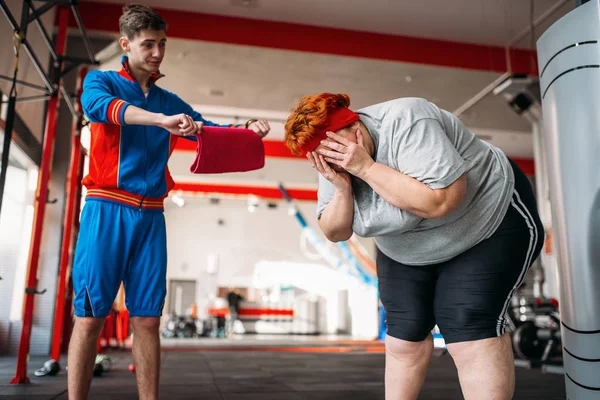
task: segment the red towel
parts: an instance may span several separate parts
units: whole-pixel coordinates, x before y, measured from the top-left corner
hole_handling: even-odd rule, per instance
[[[200,134],[196,136],[197,140],[196,157],[190,169],[191,173],[202,174],[237,172],[241,172],[255,170],[264,167],[265,160],[263,140],[253,131],[248,129],[214,127],[204,126]]]

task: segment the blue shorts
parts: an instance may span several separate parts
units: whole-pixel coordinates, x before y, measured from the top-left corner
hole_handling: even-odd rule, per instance
[[[77,243],[72,272],[75,315],[79,317],[106,317],[110,312],[122,281],[124,285],[126,306],[131,317],[140,316],[157,317],[161,316],[166,293],[166,228],[163,210],[143,210],[109,201],[88,199],[82,211],[79,236]]]

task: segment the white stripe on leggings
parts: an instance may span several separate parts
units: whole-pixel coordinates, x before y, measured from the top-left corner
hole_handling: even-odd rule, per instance
[[[502,309],[502,311],[498,318],[497,329],[497,336],[501,336],[504,334],[505,326],[505,317],[511,298],[518,287],[523,283],[532,260],[538,238],[538,233],[536,224],[528,209],[522,201],[517,191],[515,189],[511,204],[524,218],[529,228],[531,234],[530,237],[529,245],[523,267],[520,275],[512,289],[509,293]]]

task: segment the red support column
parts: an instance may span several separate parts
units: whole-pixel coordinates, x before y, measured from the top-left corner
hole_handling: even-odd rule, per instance
[[[75,212],[79,212],[75,208],[77,189],[79,183],[78,179],[81,148],[80,134],[81,130],[81,117],[74,122],[71,144],[71,154],[69,171],[67,176],[66,189],[66,196],[61,251],[57,290],[56,294],[55,313],[51,351],[51,359],[59,362],[61,351],[61,342],[63,335],[63,320],[65,317],[65,301],[67,281],[67,274],[71,260],[70,253]],[[87,72],[87,68],[82,68],[80,75],[79,87],[78,91],[80,97],[83,80]],[[79,101],[76,106],[77,112],[81,112]]]
[[[40,249],[49,181],[57,127],[58,108],[60,99],[59,92],[60,82],[55,94],[48,102],[48,106],[41,165],[38,182],[34,212],[33,234],[31,240],[24,304],[23,321],[15,377],[11,380],[10,384],[24,384],[29,382],[27,375],[27,359],[29,354],[35,296],[37,288],[37,274]],[[66,50],[68,21],[69,21],[69,9],[65,7],[58,7],[58,30],[55,49],[58,55],[64,55]]]
[[[79,215],[81,207],[82,187],[81,182],[83,178],[84,166],[85,158],[86,154],[82,148],[80,148],[78,153],[79,161],[79,168],[76,181],[77,183],[76,192],[74,196],[75,200],[74,209],[76,214],[73,220],[73,231],[69,257],[72,266],[75,249],[79,232]],[[63,332],[61,348],[61,353],[66,353],[68,350],[72,329],[72,322],[69,318],[72,314],[73,290],[71,275],[67,279],[67,289],[65,299],[63,325]]]

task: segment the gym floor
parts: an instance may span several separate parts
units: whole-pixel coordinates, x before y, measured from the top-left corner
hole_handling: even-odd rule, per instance
[[[366,400],[384,399],[384,354],[380,346],[357,346],[339,343],[334,346],[290,347],[205,347],[192,349],[180,347],[165,349],[162,356],[161,383],[160,399],[245,400],[316,400],[325,399]],[[12,385],[8,384],[14,373],[15,357],[0,357],[0,399],[14,400],[19,399],[67,399],[67,386],[65,371],[54,377],[37,378],[32,373],[44,363],[44,357],[31,357],[29,362],[31,385]],[[90,400],[110,399],[119,400],[137,399],[135,376],[128,369],[132,355],[127,351],[114,351],[109,354],[113,363],[113,368],[102,376],[93,379]],[[565,399],[564,375],[543,374],[540,370],[516,368],[516,399]],[[462,398],[456,372],[450,356],[446,354],[433,358],[420,399],[446,400]]]

